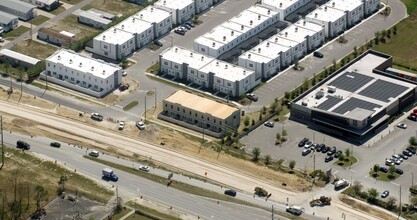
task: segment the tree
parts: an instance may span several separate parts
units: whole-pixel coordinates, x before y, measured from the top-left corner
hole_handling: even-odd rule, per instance
[[[250,123],[250,118],[247,116],[246,115],[244,122],[245,127],[248,127]]]
[[[232,132],[231,130],[227,130],[226,134],[227,140],[231,140]]]
[[[410,200],[410,205],[415,206],[417,206],[417,197],[412,197]]]
[[[373,170],[376,174],[379,170],[379,165],[377,164],[376,164],[373,166]]]
[[[260,148],[256,147],[252,150],[253,158],[253,159],[256,163],[259,159],[259,157],[261,153]]]
[[[262,121],[263,117],[262,114],[263,113],[259,114],[259,121]]]
[[[307,77],[306,79],[305,77],[302,87],[304,91],[307,90],[308,90],[309,86]]]
[[[354,51],[353,54],[355,58],[356,58],[358,54],[357,48],[358,47],[354,46],[353,51]]]
[[[290,160],[289,167],[292,171],[294,169],[296,165],[296,161],[292,160],[291,162]]]
[[[342,152],[342,154],[340,154],[338,158],[340,161],[344,161],[345,160],[345,156]]]
[[[265,156],[265,164],[268,165],[271,163],[271,157],[269,154]]]
[[[396,207],[396,205],[397,199],[393,197],[389,197],[386,204],[387,204],[387,207],[385,207],[389,210],[391,210]]]
[[[409,144],[415,146],[417,146],[417,138],[414,136],[413,136],[409,138]]]
[[[377,32],[375,32],[374,36],[375,34],[374,42],[377,46],[379,43],[379,38],[380,34],[378,30]]]
[[[295,59],[294,64],[294,69],[297,70],[299,69],[299,60],[297,59]]]
[[[345,62],[345,58],[342,58],[340,62],[340,65],[343,66],[344,66],[346,61]]]
[[[391,38],[391,33],[392,33],[391,29],[388,29],[386,33],[388,38]]]
[[[370,188],[368,191],[369,201],[371,202],[375,202],[376,198],[379,194],[379,192],[374,188]]]
[[[392,166],[389,166],[388,171],[390,176],[393,176],[394,172],[395,174],[396,169],[394,165],[390,165]]]
[[[312,82],[312,86],[315,86],[317,82],[316,75],[314,72],[313,76],[311,84]]]
[[[61,185],[61,189],[59,189],[58,194],[62,194],[60,193],[65,192],[65,184],[68,180],[67,176],[66,175],[65,173],[63,176],[61,176],[59,181],[58,184]]]
[[[356,195],[360,193],[362,191],[363,187],[363,185],[357,180],[355,180],[352,186],[353,189]]]
[[[272,103],[270,107],[270,111],[271,113],[275,112],[276,108],[277,110],[278,105],[279,104],[275,102],[273,103]]]
[[[290,99],[291,94],[289,93],[291,92],[286,91],[284,94],[284,98],[286,99]]]
[[[398,26],[394,25],[393,30],[393,34],[396,35],[397,33],[397,27]]]
[[[337,68],[337,64],[335,59],[333,59],[332,72],[331,70],[332,73],[336,71]]]
[[[281,134],[279,133],[276,134],[276,139],[280,140],[281,138]]]
[[[252,119],[252,124],[250,125],[254,126],[255,125],[255,121],[256,120]]]
[[[287,136],[288,134],[286,130],[284,130],[286,129],[282,130],[282,136]]]
[[[41,202],[43,201],[47,201],[48,197],[48,193],[43,186],[39,185],[38,185],[34,187],[35,194],[34,198],[36,202],[37,211],[39,211],[41,207]]]
[[[349,148],[348,147],[345,151],[346,157],[349,158],[350,157],[350,153],[351,153]]]
[[[262,114],[266,114],[266,107],[264,105],[262,108]]]

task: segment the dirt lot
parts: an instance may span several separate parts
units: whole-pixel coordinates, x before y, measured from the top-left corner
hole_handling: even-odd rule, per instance
[[[48,44],[44,44],[36,41],[26,40],[18,43],[18,44],[11,48],[11,50],[30,56],[38,59],[43,60],[50,56],[51,55],[56,51],[59,49]]]
[[[87,5],[82,8],[83,10],[87,10],[93,8],[117,15],[120,14],[126,15],[127,14],[132,14],[144,8],[136,4],[130,3],[128,1],[118,0],[107,0],[109,1],[103,0],[96,0],[92,2],[92,3]]]
[[[393,220],[398,219],[382,211],[375,208],[372,208],[371,206],[363,204],[345,195],[341,195],[337,198],[341,200],[340,201],[349,206],[353,209],[351,210],[357,210],[382,219],[387,220]]]
[[[77,16],[72,14],[57,22],[59,23],[51,27],[53,29],[59,31],[66,31],[71,33],[74,34],[77,39],[81,39],[85,37],[99,32],[99,30],[93,28],[83,24],[78,23],[77,20]]]

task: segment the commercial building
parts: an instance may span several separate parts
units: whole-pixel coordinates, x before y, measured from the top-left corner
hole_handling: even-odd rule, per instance
[[[164,10],[171,13],[172,21],[173,24],[181,24],[191,19],[195,13],[194,5],[194,1],[192,0],[160,0],[154,3],[154,7],[157,8]]]
[[[34,5],[39,8],[49,11],[51,11],[59,7],[59,0],[19,0]]]
[[[218,60],[203,54],[198,53],[179,47],[172,47],[164,51],[160,56],[160,74],[164,74],[172,76],[175,79],[184,80],[198,86],[203,89],[221,93],[233,97],[242,95],[260,83],[260,79],[256,80],[254,71],[249,70],[245,68],[233,65],[224,61]]]
[[[195,51],[217,58],[237,46],[241,43],[257,34],[275,23],[279,21],[279,13],[270,9],[264,7],[260,5],[255,5],[245,10],[235,17],[224,23],[216,27],[211,31],[196,39],[193,46]]]
[[[325,4],[325,6],[330,7],[344,11],[345,11],[346,15],[347,25],[349,27],[351,27],[360,22],[363,18],[365,16],[364,11],[364,1],[362,0],[330,0],[329,2]]]
[[[367,16],[371,15],[376,12],[380,9],[380,0],[363,0],[364,2],[364,9],[365,17],[369,17]]]
[[[90,13],[89,11],[80,11],[77,16],[77,21],[80,23],[82,23],[93,27],[97,29],[106,29],[108,26],[112,21],[113,20],[106,19],[102,17],[101,17],[94,13]]]
[[[35,16],[34,10],[36,7],[32,5],[31,4],[16,0],[1,0],[0,7],[0,11],[2,11],[16,16],[20,19],[24,21],[27,21],[31,19]]]
[[[20,66],[26,68],[30,68],[36,65],[41,61],[39,60],[34,58],[17,52],[11,50],[5,49],[1,49],[0,52],[0,59],[2,62],[6,62],[10,64],[10,65],[14,67],[18,67]]]
[[[15,16],[11,14],[0,11],[0,27],[6,32],[10,31],[16,28],[18,24],[18,17]]]
[[[93,39],[93,48],[87,47],[85,49],[97,55],[103,56],[110,59],[115,60],[121,60],[132,54],[136,48],[135,39],[135,35],[129,32],[113,27],[105,31]]]
[[[136,49],[139,49],[143,47],[153,41],[154,37],[154,29],[152,24],[148,22],[141,20],[134,16],[131,16],[114,27],[133,34],[135,37],[135,41]]]
[[[163,101],[163,111],[157,116],[159,118],[184,127],[201,132],[207,135],[213,136],[218,138],[224,136],[228,130],[234,131],[240,126],[240,109],[215,101],[190,93],[180,90],[170,96]]]
[[[170,12],[168,12],[164,10],[156,8],[152,6],[148,6],[136,14],[133,16],[135,16],[141,20],[143,20],[152,23],[153,25],[154,30],[153,31],[155,38],[158,38],[169,32],[172,28],[172,20]]]
[[[58,46],[63,47],[69,47],[69,46],[78,42],[78,40],[75,36],[75,35],[68,32],[64,31],[59,32],[53,29],[41,27],[38,31],[37,39],[38,38],[39,39]]]
[[[109,93],[115,89],[118,88],[122,81],[122,72],[121,68],[115,65],[107,63],[101,60],[98,60],[83,56],[72,51],[61,49],[46,59],[46,70],[41,74],[41,78],[48,81],[92,96],[97,97],[101,97]]]
[[[213,0],[194,0],[194,2],[195,14],[199,14],[209,9],[210,9],[211,6],[213,6]]]
[[[274,10],[278,11],[280,16],[280,21],[282,21],[290,14],[294,12],[311,1],[312,0],[262,0],[261,4],[265,6]]]
[[[313,11],[305,17],[305,20],[308,21],[321,25],[323,25],[325,29],[325,36],[329,38],[333,38],[337,36],[345,31],[347,27],[347,16],[345,12],[341,10],[330,7],[324,6],[322,6]]]
[[[403,79],[391,77],[386,71],[391,66],[393,61],[391,56],[373,51],[367,51],[347,65],[294,100],[291,105],[291,117],[304,121],[308,121],[314,123],[320,130],[357,141],[361,142],[364,138],[375,135],[380,131],[388,126],[390,116],[395,115],[405,107],[413,103],[416,99],[417,85],[407,82]]]

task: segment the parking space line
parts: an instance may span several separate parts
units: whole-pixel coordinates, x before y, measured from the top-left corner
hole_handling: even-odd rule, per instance
[[[389,182],[397,186],[399,186],[401,185],[394,182],[390,181],[392,182]]]

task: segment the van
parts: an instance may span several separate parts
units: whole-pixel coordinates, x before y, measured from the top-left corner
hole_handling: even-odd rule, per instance
[[[288,207],[287,205],[286,211],[292,214],[296,215],[300,215],[304,212],[304,208],[298,206],[294,206]]]
[[[92,151],[88,154],[93,157],[98,157],[99,156],[99,152],[97,151]]]
[[[233,190],[229,189],[230,190],[225,190],[224,194],[227,195],[234,197],[235,197],[237,193],[235,192],[237,191]]]
[[[19,148],[26,150],[29,150],[30,149],[30,145],[27,143],[23,141],[19,140],[18,140],[16,144],[16,147]]]

